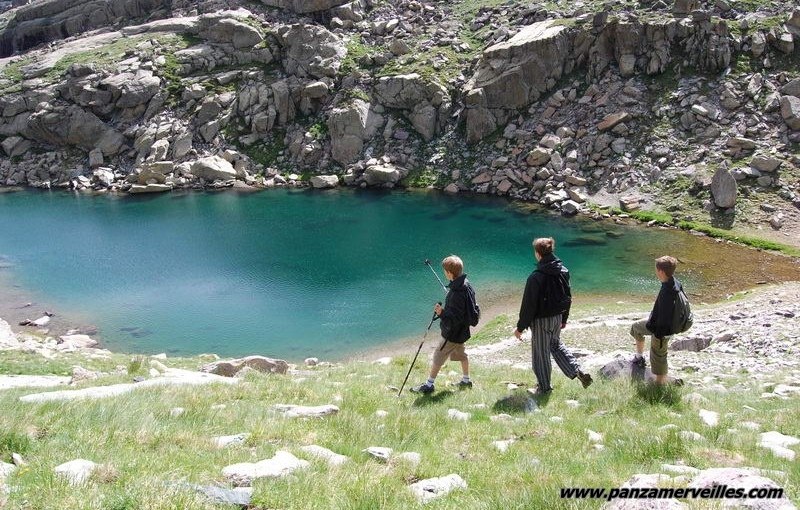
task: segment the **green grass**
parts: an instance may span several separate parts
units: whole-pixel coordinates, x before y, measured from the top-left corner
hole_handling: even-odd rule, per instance
[[[709,401],[702,407],[720,412],[723,424],[713,429],[702,424],[694,407],[681,399],[689,390],[661,390],[599,379],[587,392],[558,374],[554,381],[557,390],[539,412],[526,414],[504,407],[517,420],[491,421],[499,402],[509,395],[504,380],[530,381],[533,375],[526,369],[473,364],[474,389],[460,393],[445,385],[456,380],[448,365],[436,383],[440,390],[431,398],[406,393],[399,399],[389,386],[399,386],[410,362],[410,353],[383,367],[358,361],[307,370],[299,376],[249,374],[240,385],[152,389],[105,400],[66,403],[22,404],[16,399],[29,391],[15,390],[0,392],[0,460],[8,461],[11,452],[21,453],[29,464],[11,475],[8,507],[34,509],[144,508],[153,509],[209,509],[209,502],[175,484],[185,481],[207,485],[224,484],[221,468],[239,462],[255,462],[284,449],[310,461],[311,466],[284,479],[256,481],[253,504],[263,508],[418,508],[406,485],[420,479],[457,473],[468,482],[468,490],[454,492],[427,507],[432,508],[598,508],[598,501],[560,501],[559,488],[568,486],[617,487],[636,473],[659,472],[659,464],[681,462],[700,468],[720,467],[720,458],[740,458],[743,465],[786,471],[788,478],[777,480],[795,501],[800,495],[800,466],[777,458],[758,447],[756,431],[725,432],[739,421],[751,420],[788,435],[800,435],[800,406],[793,402],[758,399],[762,388],[752,382],[748,390],[726,393],[702,392]],[[108,466],[83,486],[72,488],[53,474],[53,466],[80,457]],[[335,416],[314,420],[287,420],[270,409],[278,402],[313,405],[335,403],[342,410]],[[418,467],[401,462],[379,463],[361,452],[367,446],[389,446],[397,452],[414,451],[423,455]],[[333,468],[300,452],[301,445],[318,444],[350,457],[348,464]],[[244,446],[215,449],[209,438],[243,432],[251,434]],[[703,441],[683,441],[678,433],[658,430],[667,422],[702,434]],[[605,450],[595,450],[587,439],[586,428],[602,433]],[[450,407],[472,413],[469,422],[453,422],[446,417]],[[408,381],[413,384],[424,378],[428,363],[421,357]],[[506,439],[517,439],[503,454],[490,443]],[[506,318],[491,322],[486,335],[497,335]],[[187,412],[174,419],[169,410],[181,406]],[[389,411],[383,420],[374,416],[377,409]],[[568,406],[565,400],[578,400],[579,408]],[[528,397],[519,392],[513,394],[523,403]],[[550,421],[553,416],[562,417],[562,424]],[[474,340],[489,340],[480,332]],[[755,410],[741,409],[744,401]]]
[[[714,227],[697,221],[681,221],[671,214],[655,211],[635,211],[625,212],[618,208],[610,208],[609,213],[616,215],[625,214],[638,221],[647,223],[653,221],[667,225],[672,225],[685,230],[692,230],[704,233],[712,237],[726,240],[759,249],[774,251],[800,258],[800,249],[795,247],[751,236],[736,233],[736,232]]]

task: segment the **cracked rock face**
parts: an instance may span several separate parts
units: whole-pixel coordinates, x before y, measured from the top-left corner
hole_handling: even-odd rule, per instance
[[[77,146],[87,150],[98,148],[106,155],[112,155],[124,150],[127,144],[123,135],[103,122],[95,115],[76,105],[66,106],[50,106],[34,113],[28,119],[27,134],[31,138],[44,143],[57,146],[62,145],[68,145]]]
[[[261,2],[269,6],[290,10],[298,14],[304,14],[322,11],[343,5],[352,0],[261,0]]]
[[[146,17],[159,10],[166,8],[169,2],[164,0],[44,0],[22,7],[16,12],[6,28],[0,32],[0,57],[6,57],[18,51],[23,51],[43,43],[59,40],[113,24],[117,19],[132,20]]]
[[[283,62],[287,74],[303,78],[311,77],[316,78],[335,77],[347,52],[344,42],[340,38],[323,27],[319,26],[302,24],[295,24],[288,27],[281,27],[278,34],[280,42],[285,51]]]
[[[446,121],[449,111],[451,100],[446,88],[439,84],[425,79],[419,75],[413,74],[383,77],[378,80],[374,89],[374,95],[377,102],[386,107],[402,110],[415,129],[426,141],[430,141]]]
[[[507,123],[517,110],[528,107],[554,88],[561,77],[579,68],[585,68],[590,76],[601,76],[611,64],[616,64],[622,77],[630,77],[637,73],[655,74],[664,72],[676,52],[686,55],[687,60],[698,68],[716,70],[725,68],[730,64],[732,49],[728,37],[727,24],[706,22],[690,24],[670,20],[665,22],[614,21],[607,22],[600,13],[594,31],[570,29],[551,20],[538,22],[524,27],[511,39],[491,46],[484,51],[474,74],[464,87],[466,114],[467,142],[472,143],[478,142],[497,128]]]

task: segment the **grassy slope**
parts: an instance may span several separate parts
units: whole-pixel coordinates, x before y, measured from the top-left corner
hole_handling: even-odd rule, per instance
[[[788,477],[775,479],[795,502],[800,500],[800,464],[778,459],[757,446],[756,431],[725,432],[743,421],[756,421],[766,429],[800,436],[800,408],[795,401],[760,400],[762,390],[744,377],[726,382],[744,387],[729,393],[702,392],[710,401],[702,407],[720,412],[721,425],[710,428],[701,422],[693,405],[682,402],[680,390],[657,395],[623,382],[598,382],[588,391],[556,374],[556,392],[540,413],[515,414],[519,421],[492,422],[495,402],[508,394],[504,381],[533,382],[530,370],[476,365],[473,370],[477,388],[466,392],[449,391],[444,382],[458,380],[452,364],[443,371],[435,398],[419,398],[409,393],[398,399],[387,387],[401,383],[412,354],[385,367],[357,362],[311,370],[299,376],[250,375],[237,387],[153,390],[102,401],[31,405],[18,403],[17,397],[29,392],[18,390],[0,392],[0,460],[8,461],[12,450],[23,454],[30,464],[11,476],[10,508],[149,508],[208,508],[209,504],[198,496],[164,485],[173,480],[209,484],[222,482],[221,469],[229,464],[261,460],[284,448],[304,458],[299,446],[315,443],[351,457],[353,461],[337,469],[312,459],[310,468],[282,480],[262,480],[255,483],[255,502],[265,508],[410,508],[416,505],[405,485],[419,479],[457,473],[469,483],[469,490],[456,492],[427,506],[431,508],[597,508],[600,501],[560,501],[558,488],[568,486],[617,487],[635,473],[658,472],[659,464],[682,462],[699,468],[740,465],[785,471]],[[74,489],[53,475],[54,466],[79,457],[111,465],[84,487]],[[335,403],[342,409],[337,416],[316,420],[287,420],[270,410],[277,402],[315,405]],[[424,461],[417,467],[402,463],[382,465],[360,451],[369,446],[387,446],[399,451],[420,452]],[[217,451],[210,443],[210,436],[251,432],[245,445]],[[483,343],[507,336],[508,317],[501,317],[486,326],[474,343]],[[674,433],[658,430],[668,422],[702,434],[704,441],[687,443]],[[605,450],[596,451],[587,439],[586,428],[604,434]],[[450,407],[474,413],[469,423],[447,420]],[[497,452],[491,441],[518,438],[506,453]],[[423,379],[427,363],[420,360],[409,383]],[[184,406],[186,414],[170,418],[169,409]],[[167,364],[191,365],[193,360],[167,360]],[[390,412],[386,419],[373,416],[379,408]],[[564,401],[577,399],[581,406],[573,409]],[[549,420],[554,415],[565,419],[560,425]],[[214,404],[226,404],[225,409],[211,409]]]

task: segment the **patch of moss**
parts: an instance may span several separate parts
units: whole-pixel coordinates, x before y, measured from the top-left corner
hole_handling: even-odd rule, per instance
[[[674,226],[683,230],[691,230],[703,233],[710,236],[765,250],[775,251],[796,257],[800,256],[800,249],[779,243],[750,236],[737,234],[733,232],[694,221],[680,221],[675,218],[671,214],[653,211],[637,211],[625,212],[618,208],[610,208],[609,212],[615,215],[626,214],[637,221],[646,222],[655,221],[662,224]]]
[[[245,154],[251,159],[257,163],[267,167],[276,165],[280,153],[285,149],[284,141],[285,133],[276,129],[268,140],[255,143],[249,146],[241,144],[237,141],[233,142],[241,152]]]
[[[327,124],[324,119],[317,121],[308,128],[307,132],[311,134],[315,139],[320,140],[326,138],[328,134],[328,128]]]
[[[364,44],[360,35],[356,35],[349,40],[346,46],[347,52],[340,67],[340,74],[345,75],[349,74],[354,71],[363,68],[359,62],[362,58],[368,55],[374,54],[376,49],[375,47],[369,47]]]

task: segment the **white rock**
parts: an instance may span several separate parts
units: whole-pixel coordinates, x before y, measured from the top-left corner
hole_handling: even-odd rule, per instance
[[[694,475],[700,472],[700,470],[696,468],[689,466],[682,465],[662,464],[661,469],[666,472],[678,475]]]
[[[393,450],[387,447],[377,447],[373,446],[365,449],[363,451],[373,457],[379,460],[384,462],[388,461],[392,454]]]
[[[46,376],[14,375],[0,375],[0,390],[28,387],[50,387],[70,384],[71,377],[59,376],[54,376],[50,375]]]
[[[564,419],[562,417],[558,416],[552,416],[550,419],[551,422],[556,423],[563,423]]]
[[[305,468],[309,466],[309,462],[297,458],[289,452],[281,450],[277,452],[272,458],[263,460],[256,463],[241,463],[228,466],[222,469],[222,475],[236,486],[249,486],[253,480],[261,478],[279,478],[287,476],[296,470]]]
[[[91,461],[83,459],[77,459],[57,466],[54,470],[56,474],[65,478],[73,485],[80,485],[86,482],[98,465]]]
[[[332,188],[338,186],[339,182],[338,176],[334,175],[318,175],[316,176],[312,176],[310,180],[312,187],[317,189]]]
[[[388,416],[389,414],[387,411],[383,410],[378,410],[375,412],[375,416],[379,418],[384,418]]]
[[[683,440],[690,441],[703,441],[705,438],[697,432],[691,431],[681,431],[680,436]]]
[[[490,416],[490,421],[494,422],[498,422],[513,421],[514,418],[510,415],[509,414],[501,413],[501,414]]]
[[[326,448],[316,445],[301,446],[301,450],[317,458],[327,461],[328,464],[332,466],[338,466],[346,463],[349,459],[349,457],[334,452]]]
[[[0,318],[0,349],[3,349],[11,347],[15,347],[19,345],[19,341],[18,341],[9,324]]]
[[[452,474],[442,477],[423,480],[410,485],[409,488],[421,503],[425,503],[433,499],[443,496],[456,489],[467,489],[467,484],[458,474]]]
[[[708,399],[702,395],[698,393],[691,393],[682,398],[685,402],[693,404],[704,404],[708,402]]]
[[[581,404],[576,400],[565,400],[564,403],[570,407],[572,408],[576,408],[580,407]]]
[[[659,426],[659,430],[666,431],[673,430],[677,430],[679,427],[677,425],[673,424],[666,424],[660,427]]]
[[[12,461],[14,465],[18,467],[22,467],[27,465],[27,462],[23,459],[21,455],[17,453],[12,453]]]
[[[391,363],[392,359],[391,357],[383,357],[376,359],[373,363],[381,365],[388,365]]]
[[[152,377],[159,377],[161,374],[158,370],[154,368],[150,368],[148,372],[149,376]]]
[[[336,414],[339,412],[339,408],[334,405],[308,406],[285,404],[278,404],[272,407],[285,413],[283,414],[288,418],[308,417],[313,418],[319,418]]]
[[[471,417],[470,413],[463,412],[456,409],[449,409],[447,415],[449,419],[460,421],[468,421]]]
[[[174,418],[182,415],[185,413],[185,409],[181,407],[177,407],[170,409],[170,416]]]
[[[758,423],[750,421],[744,421],[746,422],[741,422],[739,425],[740,427],[746,429],[756,431],[760,430],[761,426]]]
[[[165,353],[158,353],[160,354],[152,355],[151,358],[158,360],[166,360],[167,358],[167,354]]]
[[[796,386],[781,384],[779,384],[774,388],[773,393],[782,396],[791,396],[796,395],[800,396],[800,386]]]
[[[603,435],[590,429],[586,429],[588,436],[589,441],[593,443],[601,443],[603,440]]]
[[[233,445],[242,445],[249,436],[248,432],[234,435],[212,437],[212,443],[218,448],[222,448]]]
[[[416,452],[404,452],[400,454],[393,457],[393,460],[406,462],[414,466],[420,465],[422,459],[420,454]]]
[[[157,360],[153,359],[154,360],[150,360],[150,367],[158,371],[159,372],[167,372],[168,368],[162,363]]]
[[[61,349],[79,349],[96,347],[99,343],[87,335],[64,335],[59,337],[58,348]]]
[[[100,386],[75,390],[69,390],[32,394],[20,397],[20,402],[35,403],[54,401],[61,401],[104,398],[121,395],[134,390],[142,390],[153,387],[164,386],[193,386],[213,383],[234,384],[239,383],[238,379],[234,379],[211,374],[179,369],[169,369],[160,377],[151,379],[138,383],[127,383],[104,386]]]
[[[319,362],[318,358],[314,357],[309,357],[304,360],[304,364],[307,366],[316,366]]]
[[[800,444],[800,439],[782,434],[776,431],[770,431],[760,434],[760,446],[768,449],[772,451],[774,455],[791,461],[795,459],[796,453],[788,447]]]
[[[0,484],[12,473],[17,469],[16,465],[0,461]]]
[[[498,440],[492,442],[492,446],[496,448],[499,452],[503,453],[507,451],[511,444],[515,443],[515,439],[509,439],[507,440]]]
[[[779,488],[780,486],[772,480],[761,475],[751,468],[713,468],[702,471],[694,477],[688,487],[697,489],[712,488],[716,486],[725,486],[729,488],[743,488],[747,494],[751,489],[762,488]],[[723,500],[719,501],[727,508],[755,508],[767,510],[784,510],[797,509],[785,496],[780,499],[754,500],[749,504],[742,504],[743,500]]]
[[[45,315],[31,322],[31,325],[38,327],[44,327],[48,325],[51,319],[49,315]]]
[[[716,426],[719,422],[719,415],[717,412],[701,409],[698,413],[703,422],[710,427]]]

